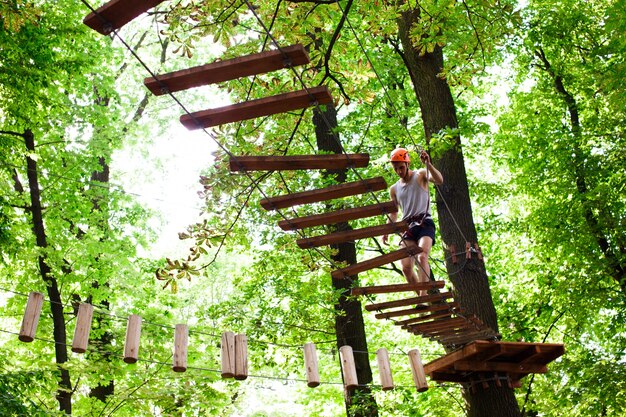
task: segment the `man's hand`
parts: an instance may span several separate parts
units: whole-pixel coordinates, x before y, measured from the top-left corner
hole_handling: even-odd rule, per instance
[[[429,154],[424,150],[422,150],[420,154],[420,159],[423,164],[430,164],[431,162]]]
[[[383,244],[387,245],[389,244],[388,241],[388,235],[384,234],[386,235],[383,235],[382,240]]]

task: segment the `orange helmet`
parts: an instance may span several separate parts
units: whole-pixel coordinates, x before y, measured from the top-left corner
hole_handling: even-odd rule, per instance
[[[397,148],[392,151],[391,154],[390,158],[390,162],[405,162],[409,163],[410,162],[409,153],[406,149],[402,148]]]

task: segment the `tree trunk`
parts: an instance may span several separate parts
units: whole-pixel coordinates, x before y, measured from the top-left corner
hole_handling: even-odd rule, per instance
[[[66,327],[62,300],[58,286],[44,255],[39,255],[38,260],[41,277],[46,284],[53,322],[53,335],[55,343],[55,358],[60,374],[58,385],[57,396],[60,411],[71,414],[71,399],[72,393],[70,376],[69,371],[62,365],[68,361]],[[48,246],[43,219],[43,214],[38,177],[37,162],[31,157],[27,155],[27,174],[29,185],[31,204],[30,210],[32,214],[33,229],[37,246],[43,249]],[[34,136],[31,130],[26,130],[23,135],[27,149],[30,153],[35,154]]]
[[[474,255],[465,263],[452,264],[450,247],[464,251],[466,242],[477,243],[477,235],[473,219],[466,174],[459,136],[456,132],[458,125],[453,97],[450,88],[445,79],[437,75],[443,71],[443,51],[439,46],[431,53],[419,54],[410,38],[410,28],[419,19],[419,9],[404,11],[398,19],[399,34],[403,50],[403,58],[408,69],[421,110],[427,144],[432,136],[444,130],[453,133],[449,135],[446,149],[433,155],[433,163],[441,172],[444,178],[444,184],[440,187],[436,202],[441,235],[443,243],[447,270],[455,289],[455,295],[461,306],[470,314],[475,314],[494,330],[498,330],[495,308],[492,299],[484,264]],[[464,394],[468,407],[468,417],[517,417],[521,415],[512,388],[490,386],[488,390],[478,389],[473,392],[464,389]],[[466,259],[461,254],[458,259]]]
[[[102,315],[96,315],[94,322],[94,328],[98,328],[100,332],[98,336],[93,338],[93,345],[97,348],[96,351],[101,352],[102,359],[110,364],[113,358],[111,345],[114,338],[112,332],[108,330],[108,321],[104,320]],[[114,380],[113,379],[100,383],[90,389],[89,396],[97,399],[103,402],[107,401],[108,397],[114,394]],[[102,170],[92,172],[91,181],[105,184],[109,184],[110,174],[110,168],[105,158],[101,156],[98,161]],[[104,211],[108,212],[108,199],[98,199],[97,197],[92,200],[93,211]],[[108,216],[103,217],[102,229],[105,231],[104,235],[107,236],[109,231]],[[110,302],[106,299],[101,302],[102,306],[108,310],[110,306]],[[97,290],[100,286],[99,281],[94,281],[91,286]],[[109,286],[108,282],[104,282],[104,286],[108,291]],[[101,241],[107,238],[102,237]]]
[[[367,417],[378,416],[377,404],[369,388],[364,385],[372,383],[372,373],[369,361],[367,343],[360,300],[353,298],[349,299],[349,289],[358,276],[352,276],[351,279],[332,279],[333,288],[343,291],[335,307],[335,328],[338,348],[345,345],[351,346],[353,350],[359,386],[357,389],[345,392],[345,399],[347,415],[358,417]],[[336,109],[331,106],[326,106],[326,110],[314,109],[313,123],[315,127],[318,150],[336,153],[342,153],[338,135],[332,131],[337,127]],[[332,256],[333,261],[339,263],[345,262],[349,265],[356,263],[356,249],[353,241],[330,246],[337,253]],[[339,182],[346,182],[346,170],[332,170],[325,173],[331,175]],[[333,231],[352,229],[346,221],[333,225]]]

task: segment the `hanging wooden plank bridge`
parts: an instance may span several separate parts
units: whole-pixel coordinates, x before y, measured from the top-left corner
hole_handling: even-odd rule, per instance
[[[477,317],[464,311],[450,291],[441,292],[445,285],[443,280],[416,284],[396,284],[351,288],[351,294],[357,296],[377,294],[408,293],[412,295],[427,290],[428,295],[374,303],[365,306],[366,311],[374,311],[377,319],[391,320],[402,329],[440,343],[447,347],[459,349],[425,366],[425,371],[433,381],[449,381],[470,384],[491,375],[497,382],[504,376],[511,386],[519,386],[519,380],[528,374],[546,372],[546,364],[563,354],[563,345],[509,343],[496,341],[499,336]],[[155,96],[260,74],[309,63],[309,57],[302,45],[291,45],[279,49],[233,58],[146,78],[143,83]],[[333,99],[327,87],[319,86],[211,109],[202,110],[182,115],[179,121],[189,129],[199,129],[333,103]],[[369,154],[343,154],[339,155],[259,155],[231,156],[229,167],[232,172],[268,170],[267,171],[322,169],[327,170],[364,168],[369,164]],[[260,204],[265,210],[275,210],[307,204],[318,203],[388,189],[382,176],[261,199]],[[120,28],[141,14],[160,4],[163,0],[138,0],[134,1],[112,0],[84,18],[85,24],[104,35]],[[392,202],[383,202],[365,206],[346,208],[323,213],[283,220],[277,224],[284,230],[298,230],[394,213],[398,210]],[[298,239],[296,244],[303,249],[331,245],[393,233],[401,233],[407,229],[407,224],[401,221],[351,230],[337,231],[329,234]],[[409,246],[331,271],[332,278],[338,280],[355,278],[359,274],[419,253],[421,249],[415,245]],[[420,362],[418,353],[411,353],[412,362]],[[180,340],[185,340],[185,329],[180,329]],[[352,375],[348,372],[343,379],[352,380]],[[416,384],[421,378],[415,373]]]

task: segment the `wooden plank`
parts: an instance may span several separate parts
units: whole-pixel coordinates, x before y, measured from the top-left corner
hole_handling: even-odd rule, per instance
[[[432,305],[425,308],[412,308],[403,310],[399,310],[388,312],[379,313],[375,315],[375,318],[380,319],[385,319],[395,317],[399,317],[414,314],[425,313],[429,312],[442,311],[442,310],[446,311],[458,307],[458,303],[454,302],[449,303]]]
[[[398,260],[414,255],[422,251],[417,245],[411,245],[411,246],[394,251],[377,257],[366,260],[332,272],[331,275],[334,279],[343,279],[374,268],[391,263]]]
[[[386,202],[359,207],[344,209],[313,215],[284,220],[279,221],[278,225],[282,229],[286,231],[294,230],[317,226],[334,224],[362,218],[394,213],[398,210],[393,202]]]
[[[492,342],[485,340],[479,340],[482,339],[494,339],[495,332],[489,328],[487,329],[474,331],[474,332],[452,335],[441,335],[436,338],[437,341],[445,346],[449,346],[454,345],[454,346],[465,345],[469,343],[474,343],[479,341],[483,341]]]
[[[452,318],[444,318],[425,323],[417,324],[410,326],[410,330],[414,332],[423,332],[431,330],[440,330],[449,329],[466,325],[468,323],[466,319],[462,317],[454,317]]]
[[[333,101],[327,86],[320,86],[304,90],[296,91],[244,102],[217,108],[204,110],[182,115],[180,118],[181,123],[189,130],[195,130],[240,121],[281,113],[313,106],[317,104],[321,105],[332,104]]]
[[[309,57],[301,43],[281,48],[277,50],[271,50],[239,57],[228,59],[160,75],[144,78],[144,85],[155,95],[162,95],[170,92],[174,92],[211,84],[219,83],[244,77],[266,73],[280,69],[309,63]]]
[[[357,154],[333,154],[311,155],[260,156],[238,156],[230,157],[229,162],[229,167],[230,171],[272,171],[295,170],[308,170],[325,169],[330,170],[367,167],[369,163],[369,154],[365,153]]]
[[[389,223],[357,229],[341,231],[323,235],[306,238],[297,239],[296,242],[301,249],[306,249],[334,244],[372,237],[395,233],[401,233],[408,230],[408,224],[404,221]]]
[[[396,321],[394,324],[401,326],[401,328],[408,330],[410,324],[446,317],[450,317],[455,313],[450,311],[445,311],[441,312],[437,312],[419,317],[415,317],[408,319],[400,321]]]
[[[368,311],[377,311],[389,308],[401,307],[403,306],[421,304],[430,302],[434,302],[444,300],[448,298],[452,298],[453,294],[450,292],[443,293],[435,294],[430,294],[425,296],[408,298],[409,299],[396,300],[366,305],[365,308]]]
[[[445,285],[445,281],[430,281],[425,283],[411,284],[395,284],[378,286],[360,287],[351,288],[351,295],[357,296],[362,295],[399,292],[427,290],[435,288],[441,288]]]
[[[387,188],[386,180],[382,177],[376,177],[374,178],[334,185],[325,188],[293,193],[275,197],[265,198],[260,201],[261,206],[267,210],[273,210],[285,208],[303,204],[314,203],[353,195],[382,190]]]
[[[83,20],[84,24],[102,34],[106,35],[115,30],[120,28],[143,13],[163,2],[165,0],[112,0],[98,8],[95,12],[89,13]]]

